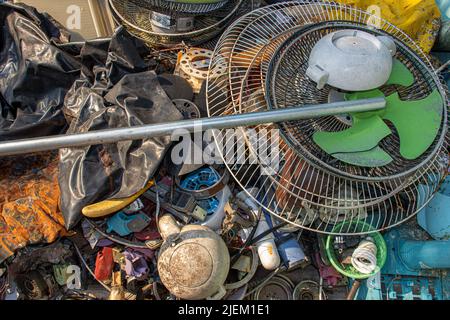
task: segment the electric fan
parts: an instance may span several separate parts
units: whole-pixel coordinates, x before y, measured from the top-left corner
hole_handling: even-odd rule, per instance
[[[253,1],[234,0],[224,1],[180,1],[109,0],[113,15],[119,24],[123,24],[132,34],[151,45],[164,46],[168,47],[182,43],[191,46],[195,46],[210,40],[220,33],[233,19],[249,11],[253,8]]]
[[[129,0],[132,2],[141,7],[156,10],[163,10],[169,12],[176,12],[196,14],[200,14],[210,12],[218,9],[225,5],[229,0]]]
[[[301,1],[293,1],[266,6],[245,15],[230,26],[220,38],[210,65],[210,70],[226,63],[227,75],[207,78],[207,103],[209,116],[229,115],[308,104],[317,104],[374,97],[386,97],[387,107],[381,111],[348,114],[272,124],[253,126],[254,140],[245,134],[236,135],[232,149],[220,154],[229,170],[239,185],[245,190],[257,185],[260,191],[257,195],[248,193],[264,210],[272,214],[277,221],[286,221],[297,227],[328,234],[362,234],[389,228],[402,223],[419,211],[431,198],[447,173],[448,144],[447,117],[448,102],[445,91],[429,60],[412,39],[399,29],[385,20],[355,8],[333,3]],[[330,38],[339,50],[356,47],[363,51],[373,48],[378,50],[383,42],[392,54],[389,78],[378,87],[363,91],[334,86],[331,74],[321,78],[326,80],[319,84],[314,77],[314,71],[326,74],[324,68],[313,70],[312,60],[321,55],[323,41]],[[322,54],[334,64],[337,81],[345,76],[347,61],[338,59],[337,54]],[[350,76],[365,82],[372,75],[362,73],[356,68]],[[253,155],[251,164],[226,160],[238,158]],[[370,230],[354,229],[357,219],[371,226]],[[262,153],[274,155],[280,167],[274,166],[267,157],[258,156]],[[220,141],[226,135],[224,131],[215,135],[218,146],[231,141]],[[367,69],[371,70],[371,59],[367,59]],[[238,128],[242,133],[247,129]]]

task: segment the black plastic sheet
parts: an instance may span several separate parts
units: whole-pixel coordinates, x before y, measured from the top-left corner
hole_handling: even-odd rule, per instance
[[[64,109],[65,116],[71,123],[68,133],[78,133],[104,129],[126,127],[170,121],[181,120],[182,116],[170,100],[178,98],[176,92],[185,97],[186,88],[176,79],[172,79],[173,87],[168,77],[158,76],[153,70],[156,66],[156,62],[148,57],[147,49],[141,41],[132,37],[123,29],[119,29],[110,42],[98,41],[87,42],[81,51],[81,58],[85,67],[80,78],[74,84],[67,94]],[[108,199],[129,197],[143,188],[156,171],[171,144],[169,137],[147,139],[140,141],[129,141],[80,148],[62,149],[60,153],[60,171],[59,182],[61,190],[61,205],[67,229],[71,229],[80,221],[82,207]],[[160,86],[162,82],[171,96]]]
[[[0,141],[50,135],[62,133],[78,133],[102,129],[134,126],[182,119],[182,115],[172,103],[171,99],[185,99],[193,96],[192,90],[186,81],[172,75],[157,75],[153,70],[161,70],[156,60],[150,57],[150,52],[143,42],[133,37],[124,28],[119,28],[111,39],[90,40],[85,43],[69,43],[68,32],[50,17],[39,13],[31,7],[0,4],[0,20],[3,30],[0,41]],[[141,190],[152,177],[170,146],[170,137],[164,137],[79,148],[60,149],[59,174],[59,183],[61,195],[60,204],[66,228],[71,229],[80,221],[82,208],[88,205],[108,199],[128,197]]]
[[[61,133],[66,129],[67,125],[62,112],[62,108],[67,91],[80,76],[81,64],[77,58],[58,47],[68,41],[67,31],[51,19],[39,13],[33,8],[25,6],[21,7],[5,4],[0,4],[0,24],[2,32],[0,39],[0,141],[33,137]]]
[[[81,217],[81,211],[84,206],[107,199],[128,197],[142,189],[153,175],[157,169],[170,145],[170,137],[163,137],[134,141],[126,141],[113,144],[97,145],[81,148],[61,149],[60,154],[60,171],[61,205],[67,229],[74,227]],[[181,120],[182,116],[175,107],[160,85],[156,74],[152,71],[126,75],[103,97],[90,88],[82,87],[75,92],[80,103],[78,116],[72,123],[68,132],[73,133],[112,128],[125,127],[169,121]]]

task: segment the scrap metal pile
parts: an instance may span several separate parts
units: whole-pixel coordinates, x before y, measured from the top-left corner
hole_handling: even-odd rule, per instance
[[[118,27],[112,38],[70,43],[68,32],[55,20],[25,5],[0,4],[0,17],[3,33],[0,42],[0,299],[103,300],[310,300],[342,299],[379,300],[450,300],[450,238],[448,124],[448,67],[428,54],[439,31],[440,14],[433,1],[424,1],[412,9],[407,0],[395,2],[407,12],[420,11],[414,28],[388,10],[394,1],[374,1],[385,9],[382,18],[367,11],[366,0],[347,4],[323,1],[168,0],[108,0]]]

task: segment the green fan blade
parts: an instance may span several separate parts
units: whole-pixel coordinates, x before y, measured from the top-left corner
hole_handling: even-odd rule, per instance
[[[381,120],[386,110],[357,113],[351,114],[353,122],[352,127],[346,130],[338,132],[318,132],[314,134],[313,139],[322,149],[328,153],[333,155],[337,153],[352,153],[366,151],[370,150],[376,147],[380,141],[391,133],[390,128]],[[344,95],[346,100],[357,100],[385,96],[380,90],[370,90],[372,91],[358,92]]]
[[[411,86],[414,82],[414,76],[406,66],[398,60],[394,58],[393,63],[393,65],[391,75],[389,79],[386,84],[387,85],[401,85],[407,87],[407,86]]]
[[[432,144],[438,133],[441,125],[443,113],[443,99],[438,91],[434,90],[431,94],[422,100],[405,101],[401,101],[397,93],[390,95],[387,99],[388,107],[383,118],[392,122],[398,132],[400,139],[400,154],[405,158],[410,160],[415,159],[422,155]]]
[[[363,117],[358,116],[358,114],[353,114],[353,124],[351,128],[338,132],[318,132],[313,135],[313,141],[317,144],[326,152],[331,155],[338,153],[350,153],[370,150],[376,147],[382,139],[391,134],[391,130],[383,121],[379,116]]]
[[[378,146],[371,150],[352,153],[339,153],[333,154],[333,157],[347,163],[354,165],[368,167],[378,167],[386,165],[393,161],[392,157],[383,150]]]
[[[313,139],[325,152],[342,161],[350,164],[369,167],[383,166],[393,161],[393,158],[378,146],[379,142],[392,133],[390,129],[383,120],[388,120],[396,127],[400,140],[400,155],[409,160],[418,158],[431,146],[437,135],[442,121],[444,102],[439,92],[435,89],[429,96],[421,100],[405,101],[400,100],[398,93],[393,94],[386,98],[387,104],[385,110],[351,114],[353,123],[351,128],[338,132],[317,132],[313,135]],[[407,67],[398,60],[394,60],[392,73],[386,85],[392,85],[411,86],[414,82],[414,77]],[[385,96],[382,91],[376,89],[370,91],[350,93],[344,96],[347,101]]]

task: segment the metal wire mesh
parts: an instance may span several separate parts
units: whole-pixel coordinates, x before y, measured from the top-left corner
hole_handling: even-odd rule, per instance
[[[138,6],[152,10],[161,10],[165,12],[178,12],[183,13],[198,14],[210,12],[218,9],[224,6],[229,0],[219,0],[214,3],[195,3],[193,4],[174,1],[160,0],[129,0]]]
[[[230,23],[236,18],[248,12],[253,9],[253,1],[233,0],[228,1],[218,9],[212,12],[195,16],[193,30],[186,32],[180,32],[164,33],[154,27],[151,21],[151,17],[153,10],[139,5],[129,0],[109,0],[109,4],[112,9],[113,16],[119,24],[123,24],[129,32],[151,45],[162,46],[170,46],[179,44],[183,42],[187,45],[192,46],[196,46],[209,40],[216,36]],[[176,15],[176,12],[170,13]]]
[[[446,130],[446,117],[443,117],[440,131],[431,147],[419,158],[411,161],[403,158],[399,153],[400,143],[398,135],[394,134],[381,141],[380,146],[390,154],[394,159],[389,165],[373,168],[359,167],[342,162],[323,151],[312,139],[312,135],[317,131],[338,132],[351,127],[338,117],[325,117],[318,119],[285,123],[280,126],[283,136],[295,150],[299,150],[307,158],[324,168],[359,179],[380,180],[410,174],[420,166],[428,161],[442,145]],[[267,80],[266,94],[270,108],[283,108],[304,103],[327,103],[328,95],[332,88],[328,86],[322,90],[318,90],[315,84],[304,76],[308,65],[308,57],[315,43],[328,33],[345,28],[360,29],[359,24],[339,22],[334,23],[330,22],[326,24],[315,24],[311,31],[304,30],[293,36],[280,47],[272,58],[269,68],[263,71]],[[402,48],[402,43],[397,43],[398,50],[395,58],[407,66],[414,76],[415,82],[411,87],[389,86],[379,88],[388,95],[396,91],[403,100],[417,100],[425,98],[435,89],[439,89],[432,75],[415,55],[406,48]],[[377,32],[381,35],[385,33]]]
[[[218,145],[233,145],[232,151],[228,149],[221,156],[239,185],[245,189],[258,185],[260,191],[257,196],[252,196],[263,208],[281,220],[287,221],[293,225],[318,232],[329,233],[336,224],[342,221],[363,220],[379,231],[400,224],[420,210],[430,199],[447,173],[447,108],[440,132],[432,147],[417,160],[407,161],[398,155],[399,138],[394,134],[383,142],[382,147],[391,150],[396,160],[390,165],[377,168],[358,167],[340,162],[326,154],[312,142],[311,135],[318,130],[337,131],[345,129],[349,126],[336,116],[278,124],[261,125],[250,128],[259,135],[253,140],[244,134],[231,137],[224,130],[215,134]],[[381,88],[386,91],[397,90],[402,99],[421,99],[434,89],[438,89],[448,107],[448,101],[444,90],[429,61],[419,48],[404,32],[387,22],[358,9],[337,4],[302,1],[296,1],[264,7],[245,15],[228,28],[219,41],[210,68],[227,61],[228,75],[208,80],[207,100],[209,116],[243,113],[266,109],[327,102],[330,87],[319,91],[305,76],[306,62],[315,43],[327,33],[344,28],[358,28],[377,34],[387,33],[394,38],[399,48],[397,56],[413,73],[416,81],[411,88]],[[275,148],[280,166],[278,170],[272,169],[266,159],[256,156],[248,164],[236,160],[243,155],[269,154]],[[348,223],[334,234],[365,233],[353,228],[354,224]],[[272,129],[281,128],[281,140],[272,139]],[[378,23],[377,28],[366,25],[369,20]],[[239,128],[243,131],[249,128]]]

